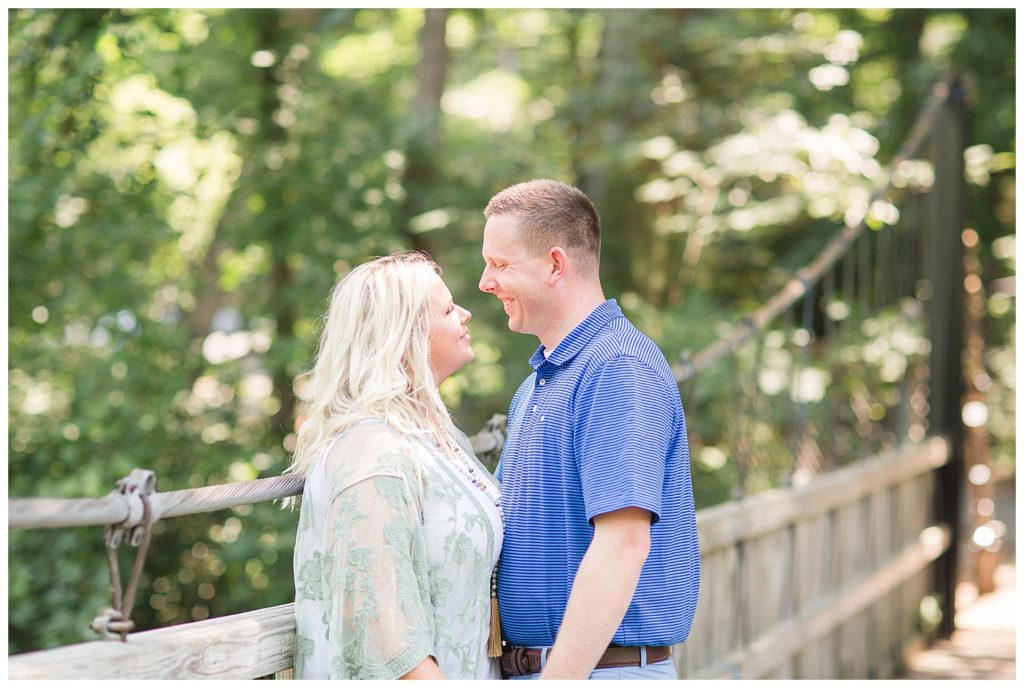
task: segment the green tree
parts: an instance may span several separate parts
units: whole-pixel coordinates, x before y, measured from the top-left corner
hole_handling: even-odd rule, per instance
[[[675,361],[682,350],[697,350],[771,294],[824,243],[902,141],[933,80],[951,68],[966,73],[974,105],[967,174],[988,284],[1013,275],[1015,147],[1013,10],[403,9],[231,9],[9,10],[9,360],[8,471],[10,496],[101,496],[134,467],[154,469],[163,491],[281,474],[288,461],[301,397],[330,288],[348,269],[372,256],[417,247],[436,257],[457,300],[471,309],[476,362],[445,382],[441,392],[469,433],[509,403],[537,341],[508,333],[500,306],[479,291],[481,211],[492,194],[516,180],[545,176],[576,183],[593,197],[603,215],[605,288]],[[133,619],[144,629],[290,601],[294,513],[266,504],[158,523]],[[783,475],[791,454],[787,429],[793,402],[762,392],[749,371],[769,358],[788,372],[799,355],[782,328],[682,389],[689,419],[699,506],[723,500],[740,480],[755,488]],[[87,621],[108,602],[100,528],[11,532],[9,542],[9,652],[88,640]],[[809,418],[846,427],[820,443],[845,457],[885,442],[874,404],[890,408],[893,386],[873,363],[820,359],[834,386],[806,409]],[[988,304],[995,455],[1013,466],[1014,297],[994,289]],[[876,335],[847,342],[858,351],[913,324],[883,312],[872,314]],[[755,438],[761,466],[736,461],[744,438]],[[854,408],[851,389],[868,403]]]

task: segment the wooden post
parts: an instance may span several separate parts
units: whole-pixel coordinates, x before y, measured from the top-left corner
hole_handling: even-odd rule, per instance
[[[961,535],[959,525],[963,494],[962,429],[960,404],[962,393],[961,341],[963,302],[963,271],[961,234],[966,210],[963,170],[963,157],[966,136],[967,104],[963,84],[958,80],[949,84],[950,94],[937,116],[931,132],[931,154],[935,178],[928,202],[928,222],[920,236],[924,295],[928,294],[925,306],[931,343],[929,367],[929,433],[943,435],[949,439],[953,448],[952,460],[940,471],[935,506],[937,520],[947,524],[951,537],[951,546],[936,563],[933,585],[943,602],[943,616],[939,631],[940,637],[948,637],[954,629],[955,592]]]

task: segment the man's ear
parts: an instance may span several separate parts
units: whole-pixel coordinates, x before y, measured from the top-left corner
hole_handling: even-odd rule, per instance
[[[556,246],[549,249],[549,264],[550,268],[549,281],[549,286],[553,286],[559,281],[567,276],[569,271],[569,258],[565,250],[562,247]]]

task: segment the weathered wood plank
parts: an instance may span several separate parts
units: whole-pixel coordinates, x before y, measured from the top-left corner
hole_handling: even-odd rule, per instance
[[[879,602],[873,606],[872,611],[874,615],[874,626],[873,639],[875,646],[876,659],[871,663],[875,670],[871,677],[875,679],[887,679],[893,676],[892,662],[889,637],[890,631],[890,620],[893,614],[890,594],[881,598]]]
[[[872,570],[871,561],[872,557],[871,550],[873,546],[874,534],[872,527],[873,523],[871,508],[871,495],[865,495],[855,504],[855,515],[852,534],[853,560],[852,565],[855,578],[860,578]]]
[[[101,640],[13,656],[8,658],[8,679],[251,679],[270,675],[292,667],[294,630],[293,604],[286,604],[261,610],[131,634],[126,642],[115,640]]]
[[[800,521],[796,524],[798,537],[799,549],[797,554],[799,562],[799,584],[796,589],[798,602],[796,606],[796,614],[814,604],[822,594],[822,581],[824,572],[826,552],[821,549],[821,545],[825,540],[821,532],[824,526],[824,519],[816,519]]]
[[[796,541],[796,529],[795,524],[791,524],[780,533],[781,539],[781,553],[776,553],[777,564],[780,568],[781,583],[780,599],[778,611],[780,620],[791,617],[796,613],[795,608],[796,588],[798,577],[797,573],[803,562],[797,558]]]
[[[881,562],[889,559],[889,534],[891,527],[889,512],[889,502],[887,498],[887,490],[883,490],[873,494],[870,500],[871,536],[871,544],[869,556],[869,566],[872,570]]]
[[[867,631],[864,621],[866,611],[862,611],[853,615],[840,628],[841,667],[838,679],[846,679],[863,678],[866,674],[866,655]]]
[[[786,553],[785,539],[786,529],[769,533],[749,543],[752,583],[751,617],[750,638],[760,636],[777,623],[783,620],[781,606],[784,594],[784,576],[786,562],[783,557]]]
[[[712,559],[714,576],[708,583],[713,612],[707,619],[709,623],[705,626],[710,640],[706,647],[706,653],[703,658],[703,663],[708,664],[716,658],[728,653],[736,643],[736,626],[739,619],[738,611],[742,592],[738,581],[741,574],[736,548],[731,548],[715,554]]]
[[[855,540],[853,533],[855,527],[856,511],[856,502],[851,502],[837,509],[835,513],[834,532],[835,538],[833,544],[835,555],[836,567],[832,584],[836,587],[841,587],[849,584],[853,575],[854,553],[852,549]]]
[[[696,612],[688,639],[683,643],[676,646],[673,652],[679,677],[687,677],[701,667],[711,662],[711,648],[716,616],[714,594],[717,586],[726,584],[719,579],[717,560],[725,555],[725,550],[701,556],[700,588]]]

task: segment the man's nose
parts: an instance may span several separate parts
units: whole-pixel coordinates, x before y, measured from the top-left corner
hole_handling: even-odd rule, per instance
[[[485,267],[481,276],[478,286],[481,291],[489,293],[494,291],[495,286],[493,280],[490,275],[490,267]]]

